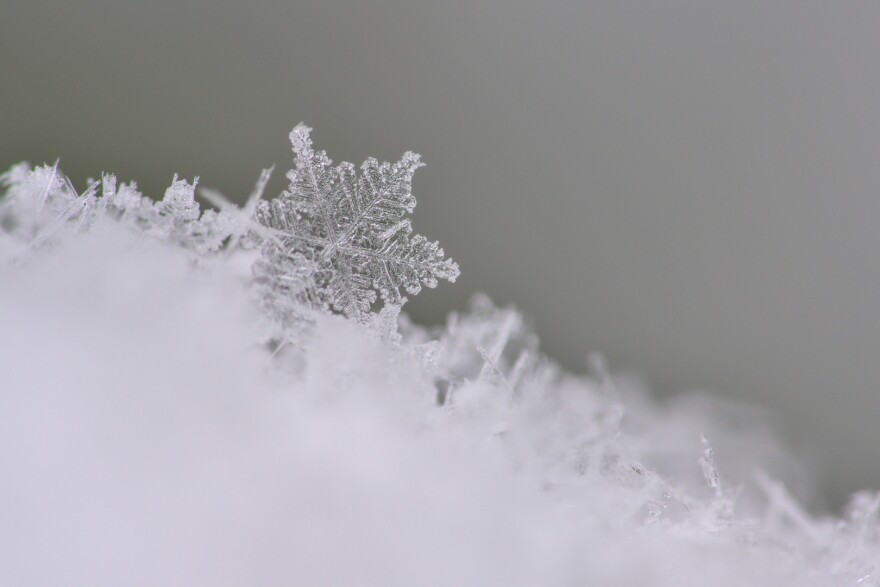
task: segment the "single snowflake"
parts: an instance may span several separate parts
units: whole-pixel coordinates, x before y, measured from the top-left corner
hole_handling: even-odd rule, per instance
[[[454,281],[459,273],[457,263],[445,257],[438,243],[412,233],[411,221],[406,217],[417,205],[411,191],[413,174],[422,164],[417,154],[408,151],[398,163],[381,163],[371,157],[365,161],[358,176],[353,165],[344,162],[334,166],[324,151],[314,151],[308,126],[300,124],[290,133],[295,159],[295,169],[288,172],[289,188],[277,198],[258,203],[255,219],[275,236],[264,241],[264,261],[257,265],[257,276],[278,296],[295,296],[309,308],[338,311],[363,323],[375,322],[377,298],[381,298],[384,306],[399,310],[406,300],[401,290],[411,295],[418,294],[422,286],[435,287],[440,279]]]

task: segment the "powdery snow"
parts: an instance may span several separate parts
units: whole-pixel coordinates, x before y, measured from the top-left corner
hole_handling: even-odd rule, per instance
[[[255,251],[223,249],[223,234],[166,222],[132,222],[95,194],[67,193],[66,205],[41,188],[56,180],[56,170],[18,167],[5,178],[12,185],[0,207],[0,585],[363,586],[746,586],[880,586],[880,498],[875,491],[857,494],[842,518],[822,518],[806,512],[791,494],[809,494],[809,480],[776,444],[759,413],[697,396],[660,404],[633,383],[609,373],[598,360],[588,375],[565,373],[544,356],[518,313],[477,297],[466,312],[451,315],[445,326],[427,330],[402,318],[399,335],[337,315],[321,314],[294,339],[278,340],[276,325],[256,295],[250,270]],[[48,191],[73,190],[62,181]]]

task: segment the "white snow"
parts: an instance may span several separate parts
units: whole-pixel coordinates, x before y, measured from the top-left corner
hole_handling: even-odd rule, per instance
[[[0,230],[0,586],[495,586],[831,586],[880,585],[880,528],[877,493],[855,495],[851,512],[836,520],[806,513],[791,495],[810,491],[804,473],[777,446],[759,414],[699,396],[660,404],[632,382],[600,370],[587,376],[564,373],[537,351],[537,343],[515,311],[494,308],[484,297],[442,328],[428,330],[403,322],[402,342],[383,342],[372,329],[336,315],[321,317],[303,340],[274,352],[266,346],[266,319],[255,302],[245,252],[204,257],[173,239],[158,239],[132,225],[106,220],[85,231],[59,230],[46,246],[34,248]]]

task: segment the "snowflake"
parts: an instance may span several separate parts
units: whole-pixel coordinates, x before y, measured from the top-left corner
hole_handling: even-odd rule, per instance
[[[384,307],[398,309],[407,301],[400,289],[411,295],[418,294],[422,286],[435,287],[440,279],[455,280],[459,273],[458,264],[445,257],[440,245],[419,235],[412,236],[411,221],[406,217],[417,205],[411,191],[413,173],[423,164],[417,154],[408,151],[398,163],[380,163],[372,157],[363,162],[359,178],[352,164],[343,162],[335,167],[324,151],[313,151],[309,127],[300,124],[290,133],[296,167],[288,173],[289,189],[271,201],[261,201],[255,212],[256,220],[271,231],[275,238],[264,240],[264,261],[256,266],[257,276],[279,297],[294,296],[311,309],[338,311],[365,324],[376,321],[375,304],[380,297]]]

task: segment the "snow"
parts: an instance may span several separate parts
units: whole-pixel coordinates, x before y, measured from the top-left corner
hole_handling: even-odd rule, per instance
[[[761,414],[702,396],[660,403],[633,381],[609,372],[598,359],[587,375],[566,373],[539,352],[537,340],[514,309],[495,307],[485,296],[435,329],[413,325],[402,315],[399,337],[340,315],[319,314],[301,338],[280,343],[253,287],[254,250],[217,250],[222,240],[189,207],[190,184],[176,181],[175,198],[191,224],[179,225],[144,211],[136,223],[102,205],[97,189],[77,196],[52,167],[14,171],[17,190],[0,207],[0,586],[88,585],[529,586],[833,586],[880,585],[880,499],[876,492],[859,492],[841,518],[823,518],[805,510],[794,496],[809,493],[808,476],[778,445]],[[202,248],[201,234],[218,246]],[[146,204],[120,188],[141,209]],[[157,234],[153,226],[176,227]]]

